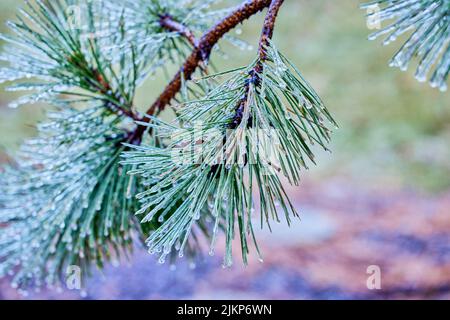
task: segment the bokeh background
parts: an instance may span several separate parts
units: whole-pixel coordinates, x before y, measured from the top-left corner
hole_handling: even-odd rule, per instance
[[[272,234],[265,230],[258,232],[264,255],[264,264],[253,259],[247,267],[241,264],[237,255],[233,269],[221,268],[221,250],[213,257],[206,256],[195,261],[179,261],[175,268],[160,264],[142,248],[137,248],[133,258],[119,266],[109,266],[86,281],[86,299],[290,299],[347,299],[450,298],[450,96],[415,81],[412,68],[407,72],[389,68],[387,62],[399,47],[400,42],[382,48],[379,41],[369,42],[364,13],[356,0],[287,0],[281,11],[274,40],[277,45],[299,68],[316,89],[340,124],[340,129],[333,134],[332,155],[318,150],[318,166],[303,174],[303,184],[297,188],[288,189],[303,218],[288,229],[284,224],[275,225]],[[7,153],[13,152],[24,138],[35,134],[34,125],[44,118],[45,106],[35,105],[12,110],[6,106],[15,96],[2,90],[0,94],[0,161],[4,161]],[[253,59],[254,51],[241,52],[223,45],[228,57],[217,57],[216,64],[222,68],[244,65]],[[162,89],[165,80],[163,76],[149,81],[140,92],[138,101],[143,110]],[[243,24],[241,37],[256,47],[263,14]],[[27,298],[48,299],[81,299],[80,292],[62,290],[33,292]],[[5,31],[5,22],[14,15],[22,0],[1,0],[0,5],[1,31]],[[381,267],[381,290],[369,290],[366,285],[367,269],[371,264]],[[0,281],[0,299],[23,299],[9,285],[8,278]]]

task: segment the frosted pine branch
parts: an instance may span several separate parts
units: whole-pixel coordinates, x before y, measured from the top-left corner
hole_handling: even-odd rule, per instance
[[[450,0],[378,0],[366,4],[361,7],[365,9],[371,8],[368,18],[372,22],[380,23],[390,21],[389,25],[369,36],[371,40],[386,35],[383,45],[387,45],[406,33],[411,32],[409,37],[390,62],[390,66],[406,70],[413,58],[417,56],[420,60],[415,75],[418,81],[425,82],[429,78],[430,85],[443,91],[447,90],[447,81],[450,69]]]

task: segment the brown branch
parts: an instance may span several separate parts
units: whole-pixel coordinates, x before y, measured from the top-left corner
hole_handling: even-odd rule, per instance
[[[161,27],[169,31],[178,33],[186,39],[192,46],[194,48],[198,47],[198,42],[193,32],[189,28],[173,19],[169,14],[161,14],[160,17],[159,23]],[[112,102],[108,102],[108,104],[111,109],[122,113],[126,116],[131,118],[135,121],[142,121],[143,119],[139,118],[131,109],[129,110],[116,105]],[[109,84],[103,77],[98,70],[93,70],[94,75],[96,79],[99,84],[99,90],[102,94],[106,94],[111,89]],[[126,140],[135,140],[135,132],[130,132]],[[202,69],[203,70],[206,72],[206,70]]]
[[[95,78],[98,83],[97,88],[100,93],[104,95],[108,95],[108,93],[111,89],[110,85],[100,72],[96,69],[93,69],[92,72]],[[129,107],[129,110],[118,105],[110,101],[105,102],[109,108],[114,111],[121,113],[135,121],[139,121],[140,119],[133,111],[131,107]]]
[[[266,15],[259,44],[259,48],[260,60],[264,61],[266,58],[265,46],[266,48],[269,44],[269,40],[272,39],[276,20],[278,13],[284,1],[285,0],[272,0],[270,6]]]
[[[159,22],[161,26],[162,27],[169,31],[176,32],[185,37],[192,46],[194,48],[198,47],[198,42],[193,32],[187,27],[181,23],[178,22],[173,19],[170,15],[166,14],[160,16],[160,18]]]
[[[185,38],[193,48],[197,48],[198,46],[198,41],[195,36],[193,32],[186,26],[173,19],[169,14],[165,14],[160,16],[160,20],[159,22],[161,26],[162,27],[167,30],[172,32],[176,32]],[[207,67],[205,66],[200,65],[202,71],[206,74],[208,73]]]
[[[227,33],[241,23],[255,14],[270,6],[273,0],[247,0],[203,35],[191,54],[186,60],[182,67],[171,81],[165,88],[163,92],[147,111],[147,114],[152,115],[157,111],[163,110],[172,100],[180,90],[182,85],[182,78],[190,80],[193,74],[199,66],[201,62],[207,62],[213,48],[220,39]],[[137,128],[132,137],[132,143],[140,143],[142,136],[147,128],[141,125]],[[142,120],[148,122],[148,117]]]
[[[249,78],[245,85],[245,91],[236,108],[234,117],[229,126],[230,129],[236,129],[242,121],[245,107],[247,103],[251,83],[258,86],[260,81],[260,76],[262,73],[264,68],[263,63],[267,57],[266,47],[269,45],[269,42],[273,35],[276,19],[280,8],[285,0],[272,0],[264,21],[263,27],[259,44],[259,58],[255,66],[249,73]],[[251,127],[251,121],[248,125]]]

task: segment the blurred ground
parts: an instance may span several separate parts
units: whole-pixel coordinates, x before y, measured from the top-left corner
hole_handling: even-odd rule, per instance
[[[273,299],[337,299],[450,298],[450,217],[447,212],[450,205],[450,192],[434,196],[424,196],[411,191],[394,192],[384,189],[343,188],[344,181],[336,180],[321,184],[305,183],[302,191],[296,199],[303,209],[302,222],[287,230],[283,227],[275,227],[273,234],[262,234],[260,237],[265,258],[263,264],[253,260],[248,267],[242,267],[238,257],[233,269],[222,269],[219,250],[216,258],[208,256],[196,262],[195,269],[186,261],[177,264],[177,269],[173,270],[167,265],[159,265],[153,257],[140,250],[131,260],[128,266],[108,267],[103,275],[97,274],[87,281],[87,299]],[[378,265],[381,270],[381,290],[367,290],[366,281],[369,276],[366,272],[369,265]],[[49,292],[33,293],[28,298],[52,299],[66,298],[71,299],[81,298],[78,292]],[[20,298],[18,294],[4,281],[0,286],[0,298]]]
[[[304,174],[304,183],[298,188],[291,188],[290,193],[302,214],[302,220],[289,229],[283,225],[275,227],[273,235],[263,232],[260,237],[265,257],[263,265],[253,259],[248,268],[242,267],[237,254],[235,266],[230,270],[221,268],[220,252],[213,258],[207,256],[204,261],[196,261],[196,269],[190,269],[188,262],[178,264],[174,272],[166,265],[160,266],[144,249],[138,250],[128,266],[108,267],[103,276],[97,274],[87,282],[88,299],[218,298],[329,299],[362,298],[450,298],[450,101],[448,92],[443,94],[415,81],[412,69],[405,73],[387,67],[387,62],[399,45],[382,48],[378,42],[368,42],[365,22],[356,0],[290,0],[281,11],[281,22],[276,31],[275,43],[299,68],[317,90],[342,127],[334,134],[333,155],[319,151],[318,166]],[[42,106],[28,106],[18,110],[7,109],[5,105],[14,95],[0,95],[0,148],[14,150],[23,138],[34,134],[33,124],[43,116]],[[143,109],[159,91],[165,81],[158,77],[143,88],[137,101]],[[252,59],[252,52],[237,53],[232,49],[229,59],[218,58],[217,63],[221,68],[245,64]],[[381,269],[381,290],[368,290],[366,268],[377,264]],[[253,44],[257,38],[262,16],[242,26],[243,36]],[[51,292],[32,293],[32,298],[80,298],[76,292]],[[1,0],[2,22],[17,7],[19,2]],[[17,294],[3,279],[0,283],[0,298],[18,298]]]

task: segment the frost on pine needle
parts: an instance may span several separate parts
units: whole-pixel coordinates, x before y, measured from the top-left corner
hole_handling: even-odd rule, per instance
[[[385,21],[392,21],[391,24],[369,36],[370,40],[386,35],[383,45],[389,44],[405,33],[412,31],[409,37],[390,62],[390,66],[406,70],[412,59],[417,56],[420,60],[415,75],[418,81],[425,82],[429,78],[430,86],[439,88],[442,92],[447,90],[447,81],[450,69],[450,0],[379,0],[362,5],[363,9],[374,8],[368,16],[371,22],[381,23]]]
[[[125,175],[130,168],[119,164],[120,154],[123,149],[121,145],[125,133],[117,116],[106,116],[101,107],[82,111],[67,109],[49,113],[49,121],[38,126],[39,136],[24,143],[21,148],[15,164],[4,169],[0,194],[0,222],[3,226],[0,235],[0,275],[14,274],[13,286],[26,287],[30,285],[53,284],[59,275],[65,275],[67,265],[78,265],[86,274],[91,263],[102,266],[105,260],[118,259],[119,255],[131,249],[133,229],[140,232],[139,222],[133,219],[132,212],[136,210],[135,201],[130,195],[139,190],[135,179]]]
[[[331,135],[327,123],[336,126],[334,121],[315,92],[302,77],[297,69],[270,44],[266,49],[265,61],[258,59],[249,66],[229,73],[227,80],[213,88],[201,99],[181,104],[177,109],[178,121],[182,126],[152,118],[148,126],[161,141],[165,141],[166,146],[129,146],[132,150],[124,153],[122,163],[136,167],[129,173],[140,177],[147,187],[137,196],[141,203],[141,207],[137,214],[142,216],[144,221],[151,221],[158,212],[168,213],[174,202],[181,202],[166,218],[165,222],[146,240],[151,252],[161,253],[161,260],[178,249],[180,257],[184,255],[183,249],[190,236],[191,231],[198,222],[213,216],[211,246],[210,253],[213,254],[217,236],[220,230],[224,230],[226,241],[225,267],[232,264],[232,240],[239,236],[243,259],[246,264],[249,251],[249,236],[256,246],[253,226],[255,206],[254,195],[258,197],[260,226],[269,225],[271,220],[279,221],[284,217],[288,224],[297,214],[280,181],[280,176],[284,176],[291,184],[299,184],[301,168],[308,168],[308,162],[315,163],[311,145],[318,144],[326,150]],[[213,75],[207,79],[218,77]]]
[[[14,163],[1,169],[0,210],[0,276],[11,275],[14,285],[21,288],[57,283],[69,265],[78,265],[85,275],[93,263],[102,268],[103,263],[131,250],[133,238],[146,236],[150,252],[159,254],[159,261],[198,254],[206,239],[213,255],[219,232],[224,231],[226,242],[224,266],[232,265],[232,240],[239,237],[245,264],[251,246],[256,244],[253,224],[269,227],[272,221],[286,220],[288,225],[297,214],[283,187],[281,178],[296,185],[300,182],[300,172],[315,160],[311,147],[314,143],[327,150],[330,134],[329,125],[336,125],[319,97],[290,62],[272,45],[273,28],[282,0],[258,0],[246,1],[231,9],[217,10],[216,1],[185,0],[108,1],[70,0],[36,1],[22,10],[16,22],[8,23],[13,35],[1,37],[8,43],[1,57],[0,82],[14,82],[8,90],[33,92],[14,104],[44,102],[56,108],[49,116],[50,121],[38,126],[38,138],[28,140],[22,147]],[[268,7],[256,60],[246,67],[210,75],[207,66],[211,52],[223,37],[243,47],[227,34],[242,22]],[[184,58],[182,66],[149,108],[147,117],[141,118],[133,103],[136,90],[149,73]],[[159,119],[160,113],[175,100],[175,121],[166,123]]]
[[[148,72],[152,73],[159,68],[164,66],[169,62],[179,65],[198,43],[196,37],[205,32],[230,12],[229,8],[221,9],[215,8],[223,0],[116,0],[105,2],[106,7],[112,16],[122,19],[124,27],[127,32],[126,40],[121,46],[125,51],[130,43],[134,43],[140,53],[137,61],[147,65]],[[250,48],[247,43],[235,37],[227,35],[224,37],[232,44],[242,49]]]
[[[61,105],[84,103],[105,104],[114,111],[130,112],[138,78],[142,76],[142,66],[137,61],[135,48],[131,45],[131,53],[119,52],[104,49],[124,40],[125,30],[120,27],[120,21],[113,21],[108,17],[95,15],[95,6],[101,6],[102,1],[92,1],[56,0],[43,2],[39,1],[27,2],[26,10],[21,10],[16,22],[7,22],[12,34],[1,36],[7,43],[0,57],[4,65],[0,70],[0,82],[15,82],[6,89],[13,91],[30,91],[34,92],[12,103],[12,107],[39,102],[43,102]],[[115,28],[114,33],[108,32],[108,28]]]
[[[119,164],[120,154],[125,148],[122,143],[131,140],[137,117],[134,112],[133,101],[138,80],[142,75],[142,67],[136,60],[135,50],[127,53],[116,52],[113,59],[107,46],[123,40],[125,31],[119,27],[114,34],[106,32],[111,25],[110,17],[93,14],[101,1],[56,0],[27,2],[27,9],[21,11],[17,21],[9,23],[13,36],[1,36],[8,42],[1,56],[4,65],[0,70],[0,81],[14,81],[9,90],[34,92],[21,98],[14,104],[44,102],[54,106],[57,110],[48,114],[49,121],[38,126],[39,137],[27,141],[20,149],[13,165],[1,168],[0,210],[0,276],[13,275],[13,285],[21,288],[55,283],[66,272],[65,267],[74,263],[86,274],[93,263],[101,267],[106,260],[118,259],[121,252],[130,251],[132,230],[141,235],[154,228],[151,224],[141,225],[133,216],[136,202],[132,195],[139,190],[136,179],[127,176],[128,167]],[[84,8],[83,23],[78,25],[69,14],[77,8]]]

